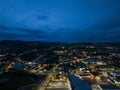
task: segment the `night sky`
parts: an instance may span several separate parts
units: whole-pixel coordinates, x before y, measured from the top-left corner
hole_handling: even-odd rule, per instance
[[[32,41],[63,42],[120,42],[120,0],[0,0],[0,40],[19,40]]]

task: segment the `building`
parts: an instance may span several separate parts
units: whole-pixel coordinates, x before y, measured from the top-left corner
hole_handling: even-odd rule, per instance
[[[57,75],[53,75],[50,77],[48,85],[47,85],[45,90],[71,90],[70,82],[69,81],[66,75],[62,74],[55,74]]]
[[[110,72],[112,73],[108,73],[108,78],[113,81],[114,84],[119,84],[120,86],[120,72]]]
[[[99,90],[120,90],[120,88],[117,86],[113,84],[101,84],[97,86],[101,89]]]

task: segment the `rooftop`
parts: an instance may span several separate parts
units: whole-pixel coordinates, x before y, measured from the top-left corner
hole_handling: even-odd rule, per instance
[[[120,90],[120,88],[117,86],[113,84],[100,84],[100,86],[102,89],[103,90]]]

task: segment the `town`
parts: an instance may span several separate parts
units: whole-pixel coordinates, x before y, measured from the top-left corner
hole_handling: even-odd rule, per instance
[[[120,90],[120,43],[70,43],[48,42],[26,41],[11,41],[3,40],[5,41],[0,41],[0,90]]]

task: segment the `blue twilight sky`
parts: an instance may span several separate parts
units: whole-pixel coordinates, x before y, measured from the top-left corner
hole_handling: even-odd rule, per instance
[[[120,42],[120,0],[0,0],[0,40],[18,40],[39,41],[45,41],[70,42]]]

